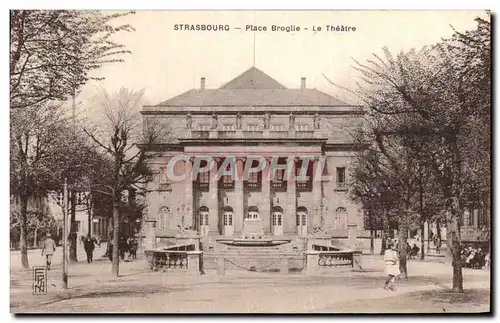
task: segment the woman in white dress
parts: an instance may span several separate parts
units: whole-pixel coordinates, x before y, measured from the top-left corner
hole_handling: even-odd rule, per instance
[[[388,276],[388,278],[385,283],[384,288],[385,289],[395,290],[394,284],[396,277],[400,275],[399,264],[398,253],[396,249],[396,243],[393,241],[389,243],[384,254],[385,271]]]

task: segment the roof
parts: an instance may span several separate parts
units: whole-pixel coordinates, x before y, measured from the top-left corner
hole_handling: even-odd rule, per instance
[[[221,89],[228,89],[232,90],[237,89],[286,89],[286,87],[279,83],[275,80],[266,74],[255,67],[251,67],[251,68],[241,74],[220,88]]]
[[[349,104],[316,89],[289,89],[255,67],[252,67],[218,89],[192,89],[157,105],[162,106],[182,107],[187,106],[191,107],[218,106],[240,106],[244,107],[251,106],[349,106]]]

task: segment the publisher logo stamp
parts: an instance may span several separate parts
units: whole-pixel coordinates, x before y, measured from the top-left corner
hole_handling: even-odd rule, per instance
[[[36,295],[43,295],[47,294],[47,268],[44,266],[37,266],[33,267],[33,294]]]

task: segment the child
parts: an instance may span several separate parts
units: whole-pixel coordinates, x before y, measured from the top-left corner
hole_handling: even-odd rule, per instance
[[[398,258],[398,254],[396,250],[396,245],[394,242],[390,242],[388,245],[384,255],[385,270],[388,277],[385,283],[384,288],[385,289],[395,290],[394,284],[396,277],[400,275],[399,265]]]

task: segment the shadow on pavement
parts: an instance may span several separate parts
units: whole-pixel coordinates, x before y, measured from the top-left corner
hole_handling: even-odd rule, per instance
[[[479,306],[490,303],[490,294],[489,290],[481,289],[467,289],[462,293],[456,293],[448,289],[446,290],[435,290],[415,292],[410,293],[406,296],[416,299],[420,301],[431,301],[434,303],[438,303],[441,305],[449,305],[466,304],[469,306]]]

